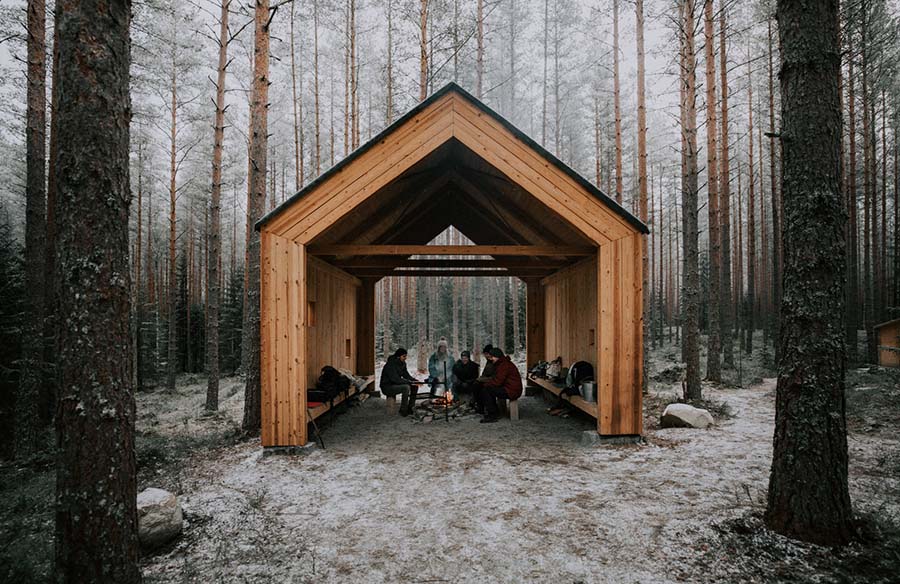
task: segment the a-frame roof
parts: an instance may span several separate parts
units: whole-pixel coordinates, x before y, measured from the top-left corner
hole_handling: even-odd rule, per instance
[[[536,239],[527,234],[551,231],[572,242],[577,236],[599,244],[638,232],[650,232],[641,221],[490,108],[452,82],[408,112],[391,125],[259,220],[255,226],[306,244],[337,224],[344,237],[360,237],[372,220],[376,207],[384,208],[385,221],[400,221],[404,210],[440,214],[448,219],[422,223],[417,236],[426,241],[452,223],[465,232],[464,223],[493,232],[505,231],[510,239]],[[453,213],[454,205],[466,207],[466,213]],[[504,212],[491,202],[496,193]],[[371,240],[387,237],[387,232],[367,237]],[[358,219],[355,223],[348,218],[356,211]]]

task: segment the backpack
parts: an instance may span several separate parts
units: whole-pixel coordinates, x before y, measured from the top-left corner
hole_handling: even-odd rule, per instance
[[[593,380],[594,376],[594,370],[592,365],[585,361],[578,361],[570,367],[566,377],[566,386],[563,391],[569,395],[580,395],[580,386],[583,381]]]
[[[322,369],[314,390],[308,390],[307,397],[308,401],[329,402],[333,408],[333,401],[342,394],[349,394],[350,380],[333,367],[325,365]]]

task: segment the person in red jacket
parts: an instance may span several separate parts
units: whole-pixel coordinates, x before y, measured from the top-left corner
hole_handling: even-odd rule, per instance
[[[495,367],[493,377],[484,383],[479,394],[479,406],[484,409],[485,415],[480,423],[492,423],[499,420],[499,411],[497,400],[502,399],[516,400],[521,396],[523,389],[522,379],[518,370],[509,357],[504,355],[501,349],[493,347],[488,357]]]

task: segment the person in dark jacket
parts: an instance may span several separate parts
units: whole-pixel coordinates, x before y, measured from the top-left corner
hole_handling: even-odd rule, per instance
[[[490,354],[490,360],[494,367],[494,374],[492,378],[484,383],[479,395],[480,406],[485,413],[481,423],[492,423],[499,420],[499,411],[497,400],[502,399],[516,400],[521,396],[523,389],[521,376],[517,368],[512,362],[509,357],[504,355],[500,348],[492,348]]]
[[[389,357],[382,371],[380,381],[380,390],[387,396],[392,397],[402,393],[400,413],[403,417],[409,415],[414,407],[417,393],[418,381],[409,373],[406,365],[407,355],[407,350],[401,347],[397,349],[393,355]]]
[[[483,348],[482,355],[485,361],[485,365],[480,375],[476,380],[476,386],[473,399],[470,405],[474,407],[477,413],[484,415],[485,411],[480,396],[486,382],[490,381],[494,377],[495,367],[491,359],[491,352],[493,348],[492,344],[488,344]]]
[[[476,380],[479,373],[479,366],[471,360],[469,351],[461,351],[460,360],[455,363],[452,371],[454,380],[453,389],[454,394],[474,393],[476,388]]]

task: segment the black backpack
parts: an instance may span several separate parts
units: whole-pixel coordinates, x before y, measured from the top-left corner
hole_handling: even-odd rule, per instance
[[[325,402],[330,402],[333,408],[333,401],[342,394],[348,394],[350,387],[350,380],[333,367],[325,365],[322,369],[314,390],[308,390],[307,397],[308,401]]]

